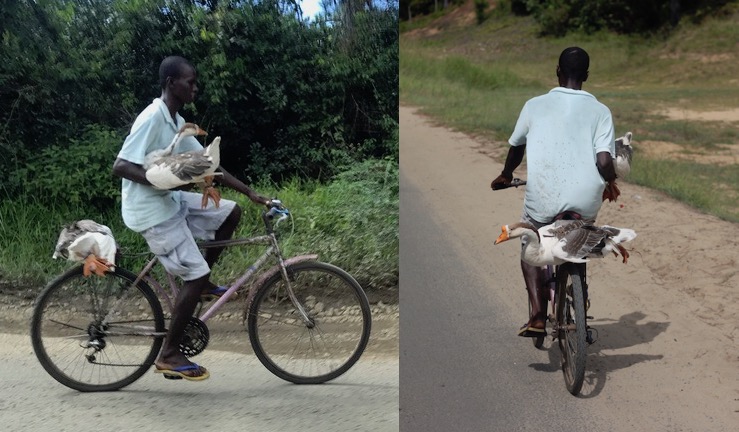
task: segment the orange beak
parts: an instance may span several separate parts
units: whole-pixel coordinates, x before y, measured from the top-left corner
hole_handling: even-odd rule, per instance
[[[198,127],[196,136],[205,136],[209,134],[204,130],[199,127]]]
[[[496,240],[494,244],[498,244],[506,241],[510,239],[508,233],[508,229],[507,225],[505,225],[501,227],[502,232],[500,235]]]

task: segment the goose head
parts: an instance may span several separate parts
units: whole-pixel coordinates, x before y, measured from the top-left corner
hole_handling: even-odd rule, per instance
[[[533,225],[526,223],[516,223],[514,224],[502,226],[501,233],[494,244],[498,244],[509,240],[513,238],[526,237],[530,243],[535,240],[538,244],[540,240],[538,230]]]
[[[171,154],[179,143],[186,137],[195,136],[203,136],[207,135],[207,132],[200,128],[197,124],[191,123],[185,123],[179,130],[168,147],[164,150],[163,154]]]
[[[207,135],[207,132],[200,128],[197,124],[191,123],[186,123],[178,130],[178,135],[182,137],[191,136],[202,136]]]

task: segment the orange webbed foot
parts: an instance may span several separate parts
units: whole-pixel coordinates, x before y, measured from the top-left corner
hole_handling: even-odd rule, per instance
[[[623,258],[623,263],[626,264],[630,255],[629,254],[627,250],[622,246],[620,245],[616,245]]]
[[[201,208],[206,208],[208,204],[209,199],[212,200],[216,208],[218,208],[221,197],[220,193],[213,185],[214,176],[209,176],[204,178],[203,197],[201,203]]]
[[[104,276],[106,272],[111,271],[112,265],[106,259],[97,257],[91,253],[84,261],[83,268],[83,275],[87,277],[94,273],[98,276]]]
[[[609,200],[609,202],[613,202],[617,200],[621,193],[615,181],[607,182],[603,193],[602,200],[603,201]]]

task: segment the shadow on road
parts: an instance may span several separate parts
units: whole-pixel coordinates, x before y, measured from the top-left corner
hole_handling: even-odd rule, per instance
[[[605,353],[604,350],[612,350],[628,348],[650,342],[667,329],[669,322],[658,322],[652,321],[639,323],[647,317],[644,313],[636,311],[622,316],[617,320],[595,319],[589,321],[589,325],[597,332],[597,342],[588,347],[585,381],[579,397],[586,398],[596,397],[603,389],[607,380],[607,374],[615,370],[623,369],[639,363],[662,359],[664,355],[636,354],[617,354]],[[549,363],[535,363],[530,365],[534,370],[545,372],[560,372],[560,353],[556,343],[547,342],[544,348],[548,351]]]

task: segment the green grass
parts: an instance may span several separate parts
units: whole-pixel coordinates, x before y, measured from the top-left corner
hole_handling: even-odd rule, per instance
[[[398,284],[398,173],[397,160],[370,160],[350,168],[328,183],[293,181],[280,186],[264,183],[254,187],[260,194],[280,198],[291,211],[294,220],[280,227],[283,253],[286,257],[307,253],[317,253],[322,261],[338,265],[354,275],[366,290],[381,295]],[[126,255],[119,265],[136,271],[145,262],[148,249],[142,237],[123,226],[118,209],[101,214],[84,207],[45,203],[23,197],[15,200],[5,200],[0,203],[0,281],[7,287],[29,287],[39,290],[48,280],[74,264],[51,259],[58,235],[63,225],[76,219],[89,218],[110,226],[119,244]],[[240,246],[227,249],[213,272],[213,280],[224,283],[241,274],[264,250],[257,246]],[[237,235],[243,237],[263,234],[264,228],[259,215],[262,209],[231,190],[223,190],[224,198],[236,200],[245,211]]]
[[[702,209],[712,209],[712,213],[724,219],[737,222],[739,195],[736,186],[739,182],[739,169],[735,166],[724,167],[690,162],[646,159],[634,159],[630,181],[660,190],[692,206]]]
[[[630,180],[663,191],[700,209],[730,221],[739,222],[739,166],[713,167],[696,163],[652,160],[638,150],[641,141],[666,141],[683,147],[686,153],[712,153],[722,145],[738,145],[737,123],[675,120],[666,117],[660,112],[668,108],[692,111],[718,111],[736,108],[739,97],[739,62],[734,51],[739,35],[739,4],[728,5],[723,16],[707,18],[700,25],[684,21],[668,36],[632,36],[601,32],[594,34],[573,34],[560,38],[538,38],[536,25],[532,18],[495,14],[480,26],[455,25],[447,19],[441,27],[431,20],[425,22],[427,29],[438,27],[437,31],[425,31],[417,27],[400,35],[400,103],[416,106],[439,122],[455,129],[488,139],[504,150],[521,108],[527,99],[546,92],[557,85],[555,71],[558,55],[564,47],[575,45],[584,47],[591,55],[590,77],[583,87],[612,109],[617,137],[630,130],[634,133],[636,157]]]

